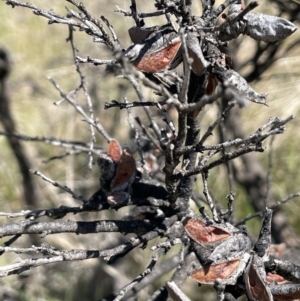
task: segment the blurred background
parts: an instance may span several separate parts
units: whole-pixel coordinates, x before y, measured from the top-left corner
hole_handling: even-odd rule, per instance
[[[0,47],[9,54],[10,74],[2,80],[1,88],[8,100],[16,132],[33,137],[53,137],[61,139],[90,142],[90,133],[87,125],[69,104],[64,102],[57,106],[53,104],[61,97],[47,78],[53,77],[65,92],[72,91],[79,83],[79,78],[75,71],[70,44],[66,42],[69,27],[59,24],[48,25],[47,19],[35,15],[28,9],[17,7],[13,9],[2,1],[0,5]],[[299,191],[300,137],[298,112],[300,108],[299,94],[300,90],[300,30],[275,47],[253,41],[249,36],[241,37],[228,48],[236,69],[246,77],[257,92],[269,94],[267,99],[269,107],[251,104],[241,110],[241,125],[246,136],[256,130],[270,118],[276,116],[285,118],[292,114],[296,115],[296,119],[288,124],[285,134],[275,138],[271,175],[271,190],[274,199],[278,201],[290,194]],[[0,300],[97,300],[110,293],[115,292],[144,270],[148,264],[145,260],[145,253],[150,251],[136,250],[133,256],[127,256],[125,261],[120,260],[110,267],[95,259],[84,262],[63,263],[37,268],[17,276],[11,276],[1,280]],[[23,142],[19,145],[29,166],[56,181],[73,189],[76,193],[88,198],[99,188],[99,173],[95,164],[92,170],[88,169],[88,156],[84,154],[64,156],[60,159],[48,160],[63,155],[69,150],[39,142]],[[31,204],[25,200],[19,164],[6,137],[0,135],[0,212],[18,212],[25,209],[80,205],[71,196],[36,177],[33,177],[34,200]],[[129,102],[137,100],[135,93],[125,80],[118,79],[103,66],[82,65],[92,99],[95,114],[110,135],[124,144],[130,139],[130,128],[127,121],[127,112],[116,109],[104,110],[104,103],[113,100],[122,101],[125,96]],[[129,11],[130,1],[99,1],[83,1],[89,11],[96,17],[103,15],[110,21],[123,47],[127,48],[131,43],[127,31],[134,24],[132,19],[114,11],[116,5]],[[113,247],[121,240],[127,240],[125,236],[96,234],[87,236],[65,235],[47,236],[44,241],[60,249],[84,248],[99,249]],[[300,5],[292,0],[262,1],[256,11],[281,16],[290,19],[299,27]],[[113,57],[103,44],[94,43],[90,36],[76,30],[75,41],[79,56],[106,59]],[[209,180],[210,190],[215,200],[225,205],[228,192],[227,170],[224,166],[211,171]],[[249,203],[244,187],[236,185],[236,218],[242,218],[255,211]],[[281,208],[296,232],[300,234],[298,215],[300,200],[294,199]],[[71,4],[64,1],[53,1],[33,0],[35,5],[46,10],[52,9],[62,15],[66,14],[65,6],[73,8]],[[82,220],[96,220],[102,218],[116,218],[125,214],[122,208],[117,212],[86,213],[68,218]],[[200,118],[203,129],[214,121],[218,113],[217,106],[213,105],[202,110]],[[255,155],[264,170],[268,171],[270,144],[265,142],[266,151]],[[157,278],[154,286],[141,292],[139,296],[140,300],[146,300],[163,280],[167,280],[167,275],[162,279]],[[139,0],[137,5],[140,12],[155,11],[153,1]],[[260,228],[260,219],[253,219],[246,225],[255,236]],[[37,237],[30,240],[22,238],[17,241],[16,246],[28,247],[33,243],[40,243]],[[145,19],[146,27],[166,23],[162,18]],[[0,265],[12,263],[16,256],[6,254],[0,258]],[[201,14],[200,1],[194,1],[194,14]],[[97,133],[97,144],[106,148],[106,141]],[[197,291],[189,290],[190,297],[197,301]],[[146,89],[145,96],[151,100],[156,96]],[[142,111],[134,108],[133,115],[143,117]],[[2,217],[1,223],[11,222]],[[196,188],[202,191],[201,181]],[[0,123],[0,130],[4,130],[4,125]],[[86,107],[83,97],[81,106]]]

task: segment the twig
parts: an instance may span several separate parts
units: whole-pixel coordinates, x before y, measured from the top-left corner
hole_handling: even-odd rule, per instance
[[[71,3],[79,9],[84,15],[84,17],[76,12],[68,8],[66,8],[70,14],[81,21],[89,28],[89,32],[86,33],[91,34],[93,34],[94,40],[97,36],[99,39],[99,41],[104,42],[110,49],[114,51],[119,48],[118,44],[114,43],[110,37],[105,30],[103,26],[100,21],[92,16],[91,15],[85,7],[83,3],[79,3],[74,0],[65,0]],[[96,26],[99,30],[99,31],[94,27]]]
[[[43,237],[47,235],[62,233],[69,233],[86,234],[106,232],[120,232],[120,228],[125,233],[130,233],[143,234],[156,229],[157,232],[164,232],[164,224],[153,220],[149,221],[138,220],[134,221],[107,220],[91,221],[86,222],[84,221],[66,221],[44,222],[27,221],[27,220],[0,226],[0,234],[2,237],[6,236],[26,234],[42,234]],[[171,222],[169,218],[166,222],[167,223]],[[132,238],[133,242],[136,238]]]
[[[216,222],[220,222],[220,221],[217,210],[209,193],[208,188],[207,180],[208,178],[208,172],[204,172],[202,173],[203,187],[203,193],[206,199],[207,203],[210,208],[211,211],[213,215],[213,220]]]
[[[298,193],[291,194],[284,199],[280,201],[277,201],[276,204],[269,206],[268,208],[273,210],[277,208],[283,204],[284,204],[288,202],[294,198],[298,197],[300,196],[300,192],[296,192]],[[261,211],[259,211],[253,214],[249,215],[248,216],[237,223],[234,225],[237,226],[244,224],[249,220],[256,217],[262,217],[265,212],[265,210]]]
[[[50,157],[47,159],[42,160],[43,163],[48,163],[54,160],[55,160],[59,159],[60,160],[68,156],[73,155],[78,155],[84,152],[80,151],[81,150],[75,150],[73,151],[68,151],[60,155],[58,155]]]
[[[106,60],[96,59],[89,56],[88,56],[85,58],[79,57],[81,56],[76,56],[76,60],[80,63],[91,63],[96,66],[101,65],[116,65],[117,61],[115,60]]]
[[[264,207],[267,207],[268,205],[268,200],[270,196],[271,182],[271,174],[273,167],[273,152],[274,150],[273,145],[275,138],[275,136],[272,136],[271,139],[269,146],[270,150],[269,151],[269,160],[268,169],[266,185],[267,186],[267,190],[265,198]]]
[[[94,120],[94,116],[93,107],[89,93],[85,82],[85,78],[83,74],[82,73],[79,62],[76,59],[76,54],[77,50],[74,42],[73,35],[73,29],[70,25],[69,28],[69,33],[68,42],[69,40],[71,45],[73,56],[74,62],[76,67],[76,71],[79,76],[80,80],[79,90],[80,89],[82,89],[85,96],[90,115],[90,118]],[[89,161],[88,166],[91,171],[92,168],[93,160],[93,156],[92,156],[94,145],[96,141],[95,130],[94,132],[94,128],[90,123],[89,127],[91,134],[90,145],[90,149],[88,154],[89,156]]]
[[[155,246],[151,247],[151,250],[154,251],[160,248],[163,248],[167,250],[171,248],[173,246],[177,244],[182,244],[183,242],[184,241],[180,238],[173,238],[175,239],[171,239],[161,243],[159,243]]]
[[[243,146],[258,145],[264,140],[268,137],[273,135],[282,134],[285,129],[278,120],[281,120],[278,118],[271,118],[266,124],[261,127],[255,132],[245,139],[237,138],[233,140],[229,140],[219,144],[213,145],[203,146],[200,142],[196,145],[187,146],[176,149],[176,154],[181,155],[185,153],[193,152],[197,151],[198,152],[202,152],[210,150],[216,150],[220,151],[229,147],[236,146]],[[272,126],[268,132],[262,132],[265,128]],[[292,118],[288,118],[288,121],[292,120]]]
[[[145,277],[151,273],[156,264],[159,259],[163,254],[161,250],[157,251],[159,252],[155,252],[152,256],[152,259],[150,263],[146,269],[129,284],[122,289],[119,293],[118,296],[112,301],[119,301],[123,299],[128,291],[129,291],[137,284],[142,281]]]
[[[78,112],[83,116],[85,121],[89,124],[93,125],[104,137],[108,142],[109,140],[110,142],[111,138],[108,133],[107,133],[99,122],[98,120],[95,120],[88,116],[80,105],[68,95],[62,91],[62,90],[58,84],[51,78],[49,78],[49,80],[53,85],[60,93],[61,97],[62,97],[68,101],[77,111]]]
[[[109,103],[105,102],[104,107],[104,109],[109,109],[113,107],[118,107],[121,109],[119,110],[126,109],[127,109],[135,107],[155,106],[157,107],[157,102],[153,101],[146,101],[142,102],[134,101],[129,103],[127,102],[119,102],[115,100],[113,100]]]
[[[227,7],[231,5],[235,2],[237,1],[235,0],[227,0],[219,6],[211,15],[208,19],[208,20],[212,20],[218,17]]]
[[[35,142],[41,142],[43,143],[61,147],[73,149],[74,151],[78,151],[87,152],[90,150],[90,145],[87,143],[80,141],[74,141],[70,140],[60,139],[53,137],[40,137],[38,136],[34,137],[28,136],[24,134],[10,133],[0,131],[0,135],[14,137],[21,140]],[[95,144],[93,151],[93,153],[99,155],[102,149],[103,148],[96,145]]]
[[[232,18],[227,18],[227,20],[218,27],[216,27],[216,30],[222,31],[223,30],[228,26],[229,26],[240,20],[242,20],[245,15],[249,12],[255,8],[259,5],[257,1],[253,1],[249,3],[246,8],[242,10],[238,15],[231,19]]]
[[[207,130],[200,140],[198,144],[199,145],[203,145],[203,143],[207,140],[209,136],[211,136],[213,131],[216,127],[217,126],[223,121],[226,116],[228,116],[229,111],[236,105],[236,101],[230,101],[222,113],[220,117],[216,119],[216,121],[207,128]]]
[[[147,127],[142,123],[141,119],[137,116],[136,115],[135,120],[139,126],[140,126],[142,130],[144,135],[148,137],[148,139],[152,142],[155,147],[161,151],[161,147],[158,142],[153,136],[148,129],[148,127]]]
[[[54,181],[48,177],[42,174],[41,172],[34,170],[31,169],[30,171],[31,173],[40,177],[45,181],[50,183],[54,186],[59,188],[72,195],[73,198],[80,201],[85,203],[86,202],[88,201],[82,197],[84,196],[78,195],[74,192],[68,187],[64,185],[62,185]]]

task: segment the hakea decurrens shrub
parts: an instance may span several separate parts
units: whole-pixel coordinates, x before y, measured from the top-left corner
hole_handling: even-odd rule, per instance
[[[69,25],[71,44],[77,71],[80,76],[80,86],[66,94],[52,78],[51,81],[63,99],[74,107],[93,130],[97,130],[108,142],[108,146],[101,149],[94,146],[95,133],[91,130],[91,139],[89,144],[70,143],[75,150],[80,144],[80,151],[85,150],[91,159],[93,153],[98,155],[97,163],[100,173],[100,189],[89,199],[82,198],[66,187],[42,175],[43,179],[71,194],[77,200],[83,201],[82,206],[53,208],[48,210],[35,210],[26,213],[27,220],[22,223],[0,227],[0,234],[4,236],[42,233],[43,235],[66,232],[84,233],[113,232],[136,234],[127,241],[118,242],[116,247],[100,250],[58,250],[47,245],[22,250],[22,252],[38,252],[46,257],[23,261],[0,270],[0,276],[20,273],[33,267],[55,262],[101,258],[110,263],[122,258],[138,246],[146,247],[148,242],[159,237],[166,240],[151,248],[152,255],[150,264],[142,273],[120,291],[104,300],[121,300],[128,294],[135,295],[138,291],[136,285],[147,278],[160,258],[176,244],[183,245],[179,253],[161,275],[175,269],[171,281],[164,284],[150,300],[165,300],[170,296],[176,301],[188,301],[188,297],[179,288],[189,276],[199,283],[213,285],[217,293],[217,300],[233,301],[246,294],[250,301],[295,300],[300,299],[300,267],[289,262],[280,260],[273,255],[275,247],[271,245],[271,231],[272,209],[265,208],[262,228],[258,240],[253,244],[245,228],[238,228],[233,221],[233,209],[234,191],[228,195],[228,209],[223,209],[216,205],[209,193],[208,184],[209,170],[251,152],[264,152],[262,142],[270,136],[283,133],[285,124],[295,117],[291,116],[285,119],[272,118],[247,138],[239,138],[211,144],[208,139],[236,104],[243,105],[248,101],[266,105],[266,93],[258,94],[237,71],[232,69],[232,58],[223,51],[233,39],[245,34],[258,41],[268,43],[278,43],[296,30],[295,26],[285,19],[254,12],[258,3],[254,1],[245,7],[237,0],[227,0],[215,9],[213,0],[202,0],[202,16],[192,15],[192,0],[155,0],[155,13],[137,13],[136,2],[132,0],[129,12],[119,8],[115,10],[133,18],[137,25],[128,29],[133,44],[126,49],[122,47],[113,28],[104,16],[99,20],[93,17],[82,4],[72,0],[66,0],[76,7],[80,13],[69,8],[67,17],[15,0],[5,0],[8,5],[31,8],[35,14],[48,18],[50,24],[60,23]],[[105,104],[105,110],[114,107],[130,110],[129,123],[134,133],[134,142],[122,148],[118,141],[110,136],[93,113],[90,96],[87,100],[90,116],[73,98],[81,88],[88,97],[88,89],[79,63],[108,64],[116,74],[128,80],[136,92],[139,101],[123,102],[114,101]],[[111,52],[114,59],[104,60],[78,57],[72,35],[74,26],[94,37],[95,41],[103,43]],[[35,221],[42,216],[59,219],[70,213],[119,209],[128,206],[128,212],[118,220],[103,220],[79,223],[71,221],[66,222],[44,223]],[[225,102],[220,106],[220,116],[204,131],[201,138],[198,116],[203,107],[221,99]],[[193,187],[197,174],[202,177],[204,195],[202,198],[211,214],[195,201],[201,214],[201,218],[190,205],[190,201],[199,199]],[[163,14],[168,23],[146,28],[144,19]],[[135,107],[144,107],[150,127],[138,116],[133,120],[131,114]],[[153,101],[147,101],[143,91],[144,86],[152,89],[158,98]],[[176,108],[177,112],[174,124],[167,110]],[[159,110],[160,116],[153,118],[151,107]],[[3,248],[2,252],[19,250]],[[140,161],[133,155],[137,151],[140,157]],[[15,241],[10,239],[8,246]],[[223,13],[228,7],[228,14]]]

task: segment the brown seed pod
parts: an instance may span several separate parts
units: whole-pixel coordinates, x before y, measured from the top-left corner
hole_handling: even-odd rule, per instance
[[[211,243],[221,241],[228,238],[232,236],[232,232],[237,229],[232,226],[233,225],[227,224],[224,226],[220,224],[209,224],[204,220],[197,218],[186,217],[182,222],[187,233],[193,240],[200,244]]]
[[[100,172],[100,187],[105,191],[110,191],[110,185],[115,174],[116,173],[117,163],[121,159],[122,149],[120,145],[116,139],[111,139],[108,147],[107,154],[101,154],[98,159],[97,162]]]
[[[279,284],[285,283],[288,281],[285,278],[277,274],[271,273],[269,271],[266,275],[266,279],[267,283],[277,282],[275,283]]]
[[[253,249],[259,257],[267,257],[269,253],[268,254],[269,250],[271,241],[271,229],[272,215],[273,211],[270,209],[266,208],[265,216],[264,217],[262,226],[259,237]]]
[[[280,40],[284,39],[289,36],[297,30],[297,28],[294,24],[287,20],[283,18],[259,13],[254,13],[250,12],[244,16],[244,21],[245,19],[247,25],[246,28],[245,33],[254,39],[258,41],[262,41],[267,43],[270,42],[276,42]]]
[[[218,76],[219,79],[230,87],[240,95],[245,98],[252,102],[258,103],[266,105],[266,98],[268,94],[260,94],[253,90],[252,88],[247,82],[241,75],[235,71],[231,69],[227,70],[223,70],[219,72],[219,71],[216,72]]]
[[[125,54],[137,69],[143,72],[149,73],[153,73],[162,71],[166,69],[172,69],[176,67],[182,61],[181,46],[182,42],[178,34],[169,26],[162,26],[159,30],[155,31],[149,35],[149,37],[139,43],[133,45],[126,50]]]
[[[263,261],[260,257],[255,254],[253,254],[249,263],[248,264],[244,277],[246,288],[247,295],[250,301],[272,301],[273,299],[270,289],[266,282],[266,274]]]
[[[118,163],[116,173],[114,178],[111,183],[111,191],[115,192],[124,190],[133,183],[134,179],[135,179],[136,169],[136,165],[135,160],[131,154],[128,151],[124,150],[122,154]]]
[[[182,221],[185,230],[189,237],[195,242],[192,246],[199,260],[202,264],[206,264],[210,262],[221,262],[225,258],[228,260],[242,256],[244,253],[249,251],[251,247],[251,243],[250,239],[236,228],[230,224],[220,224],[214,223],[208,224],[204,219],[187,217]]]
[[[229,259],[234,258],[241,255],[246,252],[248,252],[251,248],[251,241],[249,237],[242,233],[236,233],[238,234],[234,234],[223,242],[223,243],[215,247],[215,248],[208,258],[208,260],[212,261],[213,262],[218,262],[224,259],[225,258]]]
[[[221,284],[228,285],[226,284],[233,285],[236,283],[237,279],[243,272],[245,268],[250,257],[249,253],[245,253],[240,257],[219,263],[214,263],[207,265],[195,270],[191,275],[192,278],[198,282],[204,284],[214,284],[217,280],[221,282]]]
[[[216,75],[211,72],[210,71],[208,78],[208,82],[207,84],[205,93],[206,95],[210,95],[214,93],[216,88],[218,84],[218,80],[216,76]]]
[[[107,155],[116,162],[119,162],[122,153],[122,149],[120,145],[116,139],[112,139],[109,144],[107,152]]]
[[[194,33],[188,33],[186,37],[186,41],[189,57],[193,59],[191,66],[194,73],[199,76],[203,73],[210,64],[204,57],[201,49],[200,44],[198,39]]]
[[[242,20],[238,20],[232,24],[228,21],[232,20],[236,17],[242,12],[243,8],[241,4],[232,4],[228,12],[227,20],[221,28],[219,35],[220,40],[224,41],[228,41],[237,37],[241,34],[248,35],[254,39],[258,41],[269,42],[276,42],[285,38],[289,36],[297,30],[297,28],[294,24],[287,20],[283,18],[275,16],[268,15],[260,13],[249,12],[243,16]]]

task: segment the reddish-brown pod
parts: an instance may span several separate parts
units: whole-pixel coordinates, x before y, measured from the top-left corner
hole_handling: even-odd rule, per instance
[[[122,154],[122,149],[120,145],[116,139],[111,139],[111,140],[108,147],[107,154],[108,156],[116,162],[119,162],[120,159]]]
[[[273,299],[270,289],[266,282],[266,274],[263,261],[260,257],[255,254],[253,254],[248,265],[244,276],[246,288],[247,295],[250,301],[272,301]]]
[[[134,66],[139,70],[148,73],[153,73],[162,71],[166,69],[167,69],[175,57],[181,46],[181,42],[179,38],[174,40],[173,39],[172,43],[163,48],[153,52],[147,53],[140,59],[137,60],[133,62]]]
[[[247,252],[243,256],[233,259],[229,260],[219,263],[214,263],[207,265],[195,270],[191,275],[192,278],[198,282],[204,284],[214,284],[217,280],[223,284],[235,285],[238,277],[243,273],[250,256]]]
[[[126,50],[125,54],[137,69],[143,72],[150,73],[154,73],[162,71],[166,69],[173,69],[182,61],[181,48],[182,43],[180,37],[174,29],[168,25],[166,25],[148,30],[147,29],[131,30],[130,36],[131,34],[134,40],[139,42],[131,46]],[[147,39],[143,39],[146,35]]]
[[[183,220],[183,222],[184,228],[187,233],[192,239],[198,243],[213,243],[218,241],[223,240],[231,236],[231,233],[227,231],[212,225],[208,225],[207,222],[198,218],[192,218],[188,217]]]
[[[207,84],[205,93],[206,95],[210,95],[214,93],[216,88],[218,84],[218,80],[216,76],[216,75],[211,72],[210,71],[208,78],[208,82]]]
[[[120,191],[124,190],[130,185],[131,185],[134,180],[136,171],[136,165],[135,160],[132,155],[128,151],[124,150],[122,154],[118,163],[117,168],[116,174],[111,184],[111,191]]]
[[[269,283],[276,282],[277,284],[281,284],[287,282],[287,280],[283,277],[277,274],[272,273],[268,272],[266,275],[266,281]]]

